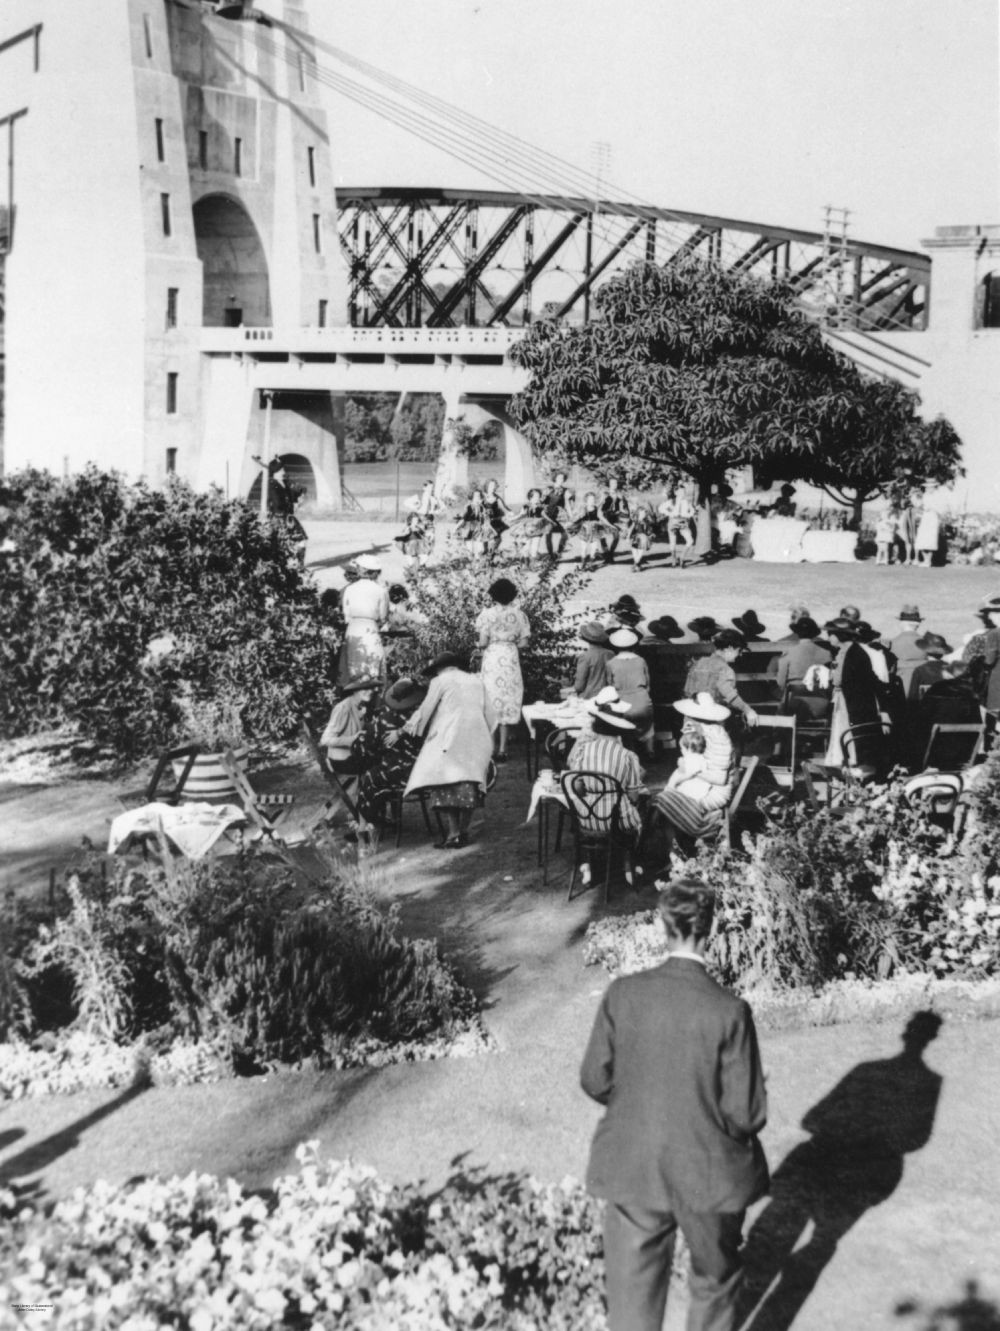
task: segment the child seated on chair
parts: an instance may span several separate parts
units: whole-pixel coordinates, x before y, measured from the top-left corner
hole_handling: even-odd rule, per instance
[[[712,783],[704,776],[707,766],[706,751],[707,743],[703,732],[687,727],[682,733],[679,743],[680,755],[677,767],[669,779],[666,788],[676,790],[699,802],[705,799],[712,789]]]

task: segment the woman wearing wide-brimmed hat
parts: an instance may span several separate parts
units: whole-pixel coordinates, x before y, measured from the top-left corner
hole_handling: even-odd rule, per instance
[[[353,761],[353,745],[363,731],[370,709],[371,702],[380,688],[380,680],[373,676],[352,681],[340,689],[340,697],[333,707],[318,744],[326,748],[330,762],[341,764]]]
[[[831,706],[830,683],[830,670],[833,660],[833,651],[818,641],[821,631],[817,623],[809,615],[803,615],[791,623],[791,640],[777,662],[776,683],[782,700],[781,711],[806,723],[821,719],[827,715]]]
[[[857,639],[857,623],[843,617],[839,617],[824,624],[824,633],[837,652],[832,675],[831,734],[825,759],[826,765],[840,767],[844,761],[842,739],[849,728],[869,724],[873,728],[855,742],[853,752],[858,765],[872,766],[882,772],[888,760],[888,742],[881,730],[880,685],[870,658]]]
[[[622,739],[635,733],[628,704],[621,699],[615,700],[609,696],[607,700],[592,699],[585,705],[590,718],[590,729],[581,733],[569,754],[566,768],[571,771],[593,772],[611,777],[622,785],[625,795],[619,806],[619,825],[637,843],[642,827],[642,817],[637,801],[643,792],[642,773],[637,756],[623,745]],[[591,813],[596,820],[610,819],[614,803],[614,796],[608,795],[598,801]],[[589,881],[589,863],[584,866],[583,879],[585,883]]]
[[[405,795],[422,789],[431,807],[439,809],[446,823],[446,834],[439,846],[454,850],[466,844],[473,810],[484,797],[493,746],[494,720],[480,676],[469,673],[467,660],[454,653],[446,651],[433,659],[422,672],[431,680],[426,697],[404,726],[404,733],[423,737],[423,744],[407,782]]]
[[[767,630],[753,609],[748,609],[742,615],[733,617],[732,622],[738,631],[747,642],[765,642],[769,641],[763,636]]]
[[[736,764],[733,746],[725,725],[730,716],[729,709],[715,700],[709,692],[701,692],[693,698],[683,699],[673,704],[683,718],[680,744],[703,750],[695,785],[684,765],[680,765],[663,790],[654,796],[650,810],[651,827],[661,822],[667,834],[668,850],[675,832],[697,840],[719,827],[724,809],[732,796],[736,778]]]
[[[579,636],[586,645],[585,650],[578,656],[572,686],[565,691],[584,700],[592,699],[606,684],[606,666],[614,654],[609,645],[607,630],[597,620],[582,625]]]
[[[475,622],[479,646],[483,651],[481,671],[482,681],[497,727],[496,761],[507,762],[509,729],[520,722],[524,688],[520,662],[520,651],[529,642],[531,629],[529,621],[522,608],[516,604],[519,589],[506,577],[493,582],[488,591],[492,604],[481,612]]]
[[[650,680],[648,666],[635,650],[641,640],[637,629],[622,626],[609,633],[609,644],[614,654],[606,668],[606,682],[615,687],[622,699],[630,704],[629,718],[633,725],[638,739],[643,745],[648,756],[652,757],[653,741],[653,706],[650,691]]]
[[[345,587],[341,599],[341,609],[345,622],[345,635],[342,647],[337,681],[343,686],[359,678],[372,676],[381,677],[385,669],[385,650],[381,633],[390,613],[387,589],[377,581],[383,564],[377,556],[365,554],[355,560],[359,575],[357,580]]]
[[[386,819],[389,801],[393,795],[404,788],[422,743],[421,737],[406,732],[403,728],[407,719],[423,701],[428,691],[428,685],[405,676],[392,684],[382,693],[381,706],[372,711],[362,733],[353,745],[353,753],[361,770],[357,799],[359,814],[367,823],[376,824]]]

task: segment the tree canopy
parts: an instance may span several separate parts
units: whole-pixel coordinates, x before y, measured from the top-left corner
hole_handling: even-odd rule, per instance
[[[897,480],[902,468],[913,488],[952,480],[958,469],[958,439],[945,421],[926,426],[916,415],[917,397],[897,385],[868,382],[854,364],[828,346],[819,329],[799,307],[791,284],[763,281],[690,257],[664,266],[638,264],[613,277],[597,292],[598,319],[583,327],[541,320],[510,353],[532,376],[528,387],[511,402],[512,417],[540,453],[561,464],[578,463],[598,473],[614,472],[628,485],[646,489],[672,471],[693,479],[703,501],[732,468],[753,464],[760,479],[802,479],[871,497]]]

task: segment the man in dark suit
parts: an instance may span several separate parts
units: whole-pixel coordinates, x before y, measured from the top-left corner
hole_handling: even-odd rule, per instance
[[[670,883],[660,898],[660,919],[666,935],[668,959],[657,968],[614,980],[602,1000],[580,1072],[583,1090],[607,1109],[593,1140],[587,1176],[588,1191],[606,1200],[604,1233],[610,1331],[661,1331],[676,1233],[680,1227],[691,1251],[689,1331],[732,1331],[742,1273],[739,1253],[745,1208],[768,1190],[768,1170],[757,1136],[766,1121],[766,1096],[754,1025],[749,1006],[718,985],[705,971],[704,953],[715,907],[714,891],[698,879],[686,878]]]

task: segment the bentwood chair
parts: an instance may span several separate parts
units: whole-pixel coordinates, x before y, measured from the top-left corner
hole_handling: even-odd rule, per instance
[[[623,825],[621,814],[622,802],[627,798],[624,787],[618,780],[607,774],[582,770],[575,770],[562,773],[561,783],[574,835],[574,857],[567,898],[571,902],[582,863],[587,863],[589,877],[593,877],[593,859],[596,852],[603,852],[606,859],[602,902],[607,903],[613,858],[616,851],[620,852],[623,860],[626,881],[633,883],[638,834]]]

